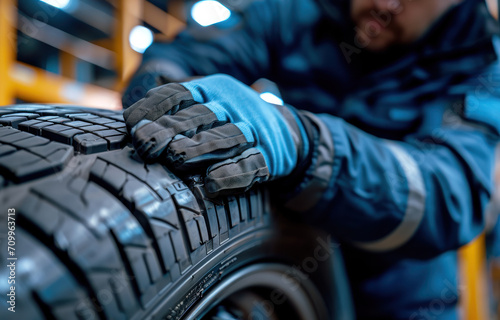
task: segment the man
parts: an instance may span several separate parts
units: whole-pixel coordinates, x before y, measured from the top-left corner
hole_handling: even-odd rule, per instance
[[[500,50],[495,22],[488,13],[484,0],[256,0],[246,9],[242,17],[243,23],[232,28],[189,28],[172,43],[156,43],[145,53],[143,63],[123,98],[126,106],[138,100],[153,86],[155,77],[177,80],[192,76],[225,73],[233,77],[218,75],[179,84],[169,84],[154,89],[123,113],[138,153],[147,160],[165,162],[178,173],[200,172],[204,175],[207,192],[213,195],[241,192],[258,182],[273,181],[280,186],[280,197],[286,206],[335,235],[342,244],[358,319],[458,319],[457,248],[473,240],[484,228],[484,209],[491,194],[494,148],[500,134],[500,67],[497,54]],[[295,108],[268,104],[247,86],[263,76],[277,83],[284,101]]]

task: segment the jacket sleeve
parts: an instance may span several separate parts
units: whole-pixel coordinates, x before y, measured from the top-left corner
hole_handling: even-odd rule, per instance
[[[286,207],[305,214],[308,219],[324,227],[342,242],[366,251],[422,259],[431,257],[466,244],[483,231],[485,223],[485,210],[492,192],[495,149],[499,139],[499,133],[493,126],[457,115],[453,118],[448,117],[447,122],[427,135],[418,136],[402,141],[385,140],[368,134],[338,118],[328,115],[312,115],[308,115],[316,125],[320,133],[312,163],[306,177],[293,193],[289,194]],[[491,118],[500,119],[500,96],[496,97],[490,95],[488,99],[480,100],[497,109],[496,116],[492,113]],[[489,124],[495,124],[496,119],[489,119]],[[476,105],[477,111],[482,108]]]

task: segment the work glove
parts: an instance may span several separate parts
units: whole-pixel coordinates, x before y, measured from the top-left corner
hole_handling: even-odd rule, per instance
[[[310,147],[309,126],[303,124],[308,120],[292,107],[274,105],[266,102],[251,88],[229,76],[223,75],[216,75],[180,84],[168,84],[150,90],[147,95],[124,112],[127,127],[132,136],[134,146],[140,156],[147,161],[157,161],[164,162],[178,174],[194,174],[200,172],[205,176],[205,188],[209,195],[230,194],[246,191],[255,183],[278,179],[289,175],[310,160]]]

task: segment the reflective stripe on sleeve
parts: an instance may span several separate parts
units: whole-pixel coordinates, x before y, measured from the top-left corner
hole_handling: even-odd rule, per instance
[[[369,251],[382,252],[397,249],[409,241],[416,232],[423,218],[425,210],[426,192],[421,171],[413,158],[402,148],[395,143],[387,141],[387,145],[402,167],[406,177],[409,191],[406,210],[401,222],[393,231],[386,236],[376,241],[362,242],[354,242],[353,244],[358,247]]]

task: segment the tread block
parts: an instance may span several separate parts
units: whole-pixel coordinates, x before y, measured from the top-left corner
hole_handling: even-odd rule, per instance
[[[50,169],[50,164],[44,163],[44,159],[41,157],[31,153],[25,150],[20,150],[10,154],[1,158],[0,159],[0,167],[10,173],[8,177],[18,183],[28,180],[30,178],[34,178],[33,175],[36,175],[37,171],[41,171],[42,176],[46,170],[43,169]]]
[[[87,303],[91,305],[98,302],[102,307],[106,319],[121,320],[125,320],[127,319],[126,315],[122,313],[116,299],[114,299],[113,290],[109,282],[110,277],[108,273],[104,274],[98,273],[92,273],[89,278],[93,288],[97,294],[97,301],[88,301]],[[80,314],[78,319],[96,319],[99,317],[96,315],[91,315],[87,312],[83,312]],[[135,309],[138,309],[139,307],[136,302],[133,305]],[[81,302],[78,306],[82,306]]]
[[[30,134],[25,132],[15,130],[18,131],[11,134],[3,136],[0,137],[0,143],[11,144],[15,144],[15,142],[26,139],[34,136]]]
[[[188,266],[189,266],[189,263],[185,263],[183,268],[182,265],[185,260],[187,262],[187,258],[188,258],[186,249],[184,245],[184,242],[182,238],[182,234],[178,230],[174,230],[169,233],[169,235],[174,249],[176,260],[177,262],[181,264],[181,269],[184,269]]]
[[[110,164],[106,164],[103,160],[98,159],[96,162],[99,167],[103,164],[105,165],[105,169],[100,177],[117,193],[122,189],[124,185],[127,180],[127,173],[122,170]]]
[[[97,158],[95,162],[93,164],[90,171],[90,176],[91,178],[94,176],[100,179],[104,173],[106,169],[108,164],[104,161],[100,160],[102,159]]]
[[[22,117],[26,117],[28,119],[33,119],[41,116],[37,113],[32,113],[22,112],[20,113],[14,113],[3,116],[4,117],[18,117],[16,116]]]
[[[36,119],[39,120],[47,121],[57,124],[59,124],[71,121],[70,119],[62,117],[56,116],[43,116],[45,117],[40,117]]]
[[[49,121],[53,119],[57,119],[59,117],[57,116],[43,116],[36,119],[39,119],[37,120],[44,121]]]
[[[141,212],[150,217],[163,221],[168,224],[177,229],[180,227],[178,217],[176,213],[175,206],[172,200],[168,200],[163,202],[157,201],[153,201],[142,206],[137,208]]]
[[[260,194],[253,190],[252,189],[249,193],[249,219],[256,219],[259,214],[262,215],[261,210],[263,210],[262,206],[260,204],[259,198]]]
[[[222,205],[216,205],[216,211],[218,220],[219,228],[219,233],[222,234],[228,232],[228,226],[227,217],[225,209],[226,208]]]
[[[93,125],[87,122],[81,121],[70,121],[63,123],[67,126],[68,126],[76,128],[87,127],[91,126]]]
[[[239,210],[240,214],[240,219],[241,221],[245,221],[248,219],[248,215],[249,207],[248,200],[245,195],[241,195],[237,197],[238,201]]]
[[[162,259],[167,271],[169,271],[176,262],[176,258],[173,246],[169,233],[174,230],[171,226],[166,224],[159,221],[152,220],[151,224],[153,231],[157,239],[160,251],[160,255]]]
[[[138,307],[136,300],[131,291],[132,290],[124,290],[128,286],[127,279],[127,275],[123,272],[114,272],[112,277],[110,278],[109,283],[112,290],[113,294],[116,298],[118,308],[125,314],[127,319],[130,319]]]
[[[94,118],[98,118],[98,116],[90,113],[80,112],[81,113],[77,113],[69,115],[68,116],[68,117],[74,120],[78,120],[87,121],[90,119]]]
[[[19,132],[19,131],[13,128],[9,127],[0,127],[0,137],[1,137],[12,134]]]
[[[28,120],[23,122],[18,125],[18,129],[27,132],[29,132],[29,127],[35,124],[41,123],[43,122],[35,119],[31,119],[33,120]]]
[[[124,135],[123,134],[113,129],[108,129],[106,130],[96,131],[93,133],[99,136],[105,138],[103,137],[108,137],[120,135]]]
[[[198,226],[195,220],[191,218],[191,220],[185,222],[186,229],[188,234],[188,239],[189,237],[191,251],[194,251],[202,245],[203,243],[200,238],[200,234]],[[182,208],[181,211],[183,211]]]
[[[59,134],[55,135],[54,140],[55,141],[61,142],[70,145],[72,145],[72,142],[73,138],[75,135],[83,133],[83,131],[78,129],[71,129],[67,130],[59,132]]]
[[[121,169],[145,183],[163,199],[168,199],[170,196],[167,189],[176,183],[181,181],[163,166],[157,163],[145,166],[141,159],[136,155],[134,149],[127,148],[121,151],[105,153],[99,156],[99,158]]]
[[[68,109],[62,108],[53,108],[51,109],[44,109],[37,111],[39,113],[44,116],[52,116],[50,115],[57,116],[64,116],[69,113],[73,113],[82,112],[79,110]]]
[[[42,129],[42,136],[52,140],[71,145],[72,143],[72,139],[76,134],[85,133],[81,130],[72,128],[65,125],[55,124],[57,125],[47,126]]]
[[[227,207],[229,211],[230,224],[231,228],[235,227],[236,226],[240,223],[239,209],[238,204],[236,197],[232,196],[229,196],[227,202]]]
[[[42,136],[46,136],[48,134],[56,134],[62,131],[72,129],[72,128],[65,125],[59,124],[54,124],[43,128],[42,131]],[[50,138],[49,136],[48,138]]]
[[[0,117],[4,116],[5,115],[14,113],[17,111],[10,109],[12,108],[8,108],[8,110],[5,106],[1,108],[0,109]]]
[[[123,121],[123,116],[122,111],[109,110],[101,109],[93,109],[92,112],[93,114],[104,117],[109,118],[115,119],[116,117],[119,121]]]
[[[154,254],[150,251],[143,253],[143,258],[147,268],[149,277],[149,283],[154,284],[161,279],[161,272],[159,266],[159,265]]]
[[[196,199],[193,194],[190,190],[184,190],[186,191],[179,192],[174,195],[174,199],[176,203],[179,208],[185,208],[199,214],[201,211],[199,207]]]
[[[108,118],[112,119],[116,121],[124,122],[123,114],[121,113],[114,112],[113,114],[107,115],[105,116]]]
[[[5,106],[7,107],[11,110],[13,111],[24,112],[32,112],[37,111],[37,112],[45,109],[49,109],[49,110],[53,108],[52,106],[43,105],[39,104],[15,104],[17,105]]]
[[[140,211],[146,206],[150,203],[157,203],[157,197],[153,193],[153,192],[145,183],[140,181],[134,177],[127,173],[127,180],[122,190],[116,189],[115,192],[121,192],[124,200],[128,203],[129,206],[135,206],[136,209]],[[150,209],[146,210],[149,212]],[[149,213],[153,214],[152,212]]]
[[[37,146],[30,148],[30,152],[34,153],[51,161],[62,163],[66,162],[73,154],[73,147],[58,143],[59,142],[49,142],[51,143],[41,146]]]
[[[73,145],[75,149],[84,154],[90,154],[107,151],[108,147],[108,144],[106,140],[99,137],[95,135],[90,133],[81,134],[74,136],[73,141]]]
[[[198,216],[193,219],[196,221],[200,234],[199,234],[201,239],[200,239],[202,244],[208,242],[209,240],[208,232],[207,229],[204,217],[202,216]]]
[[[85,206],[82,202],[82,195],[66,187],[63,192],[53,188],[61,184],[66,185],[67,181],[54,180],[36,184],[27,198],[29,204],[21,206],[23,216],[39,229],[38,234],[43,235],[50,241],[54,241],[55,246],[68,254],[71,259],[87,272],[93,269],[105,270],[121,269],[121,262],[108,234],[96,238],[96,229],[100,227],[87,222],[93,220],[95,225],[99,220],[95,220],[101,213],[94,208]],[[48,209],[51,214],[50,219],[39,213],[42,208]],[[106,213],[111,217],[117,213],[112,206]],[[81,216],[85,216],[88,221],[82,224]],[[102,204],[103,199],[95,199]],[[32,211],[32,207],[36,207],[36,211]]]
[[[16,151],[18,150],[14,147],[9,145],[0,145],[0,157],[10,154]]]
[[[96,118],[90,118],[88,121],[94,124],[97,124],[104,125],[108,123],[112,123],[116,121],[115,120],[106,118],[98,117],[94,117]]]
[[[112,241],[109,237],[97,239],[93,233],[84,225],[76,221],[65,216],[62,223],[54,230],[53,236],[53,240],[56,246],[62,251],[67,252],[70,258],[77,263],[80,268],[90,274],[93,269],[104,269],[111,270],[121,268],[121,261],[116,251],[113,247]]]
[[[122,128],[126,129],[126,124],[123,122],[111,122],[113,123],[109,123],[105,124],[107,128],[108,127],[114,129],[122,129]]]
[[[127,247],[129,248],[125,248],[125,253],[130,263],[131,268],[136,285],[137,283],[138,292],[141,297],[141,301],[144,307],[146,304],[146,302],[150,301],[156,294],[155,287],[151,284],[149,276],[150,272],[147,267],[144,257],[145,254],[147,254],[144,249],[131,247]]]
[[[24,121],[28,120],[28,118],[24,117],[1,117],[0,120],[0,124],[6,126],[12,126],[12,127],[17,129],[18,128],[18,124]]]
[[[208,201],[206,201],[206,215],[209,223],[210,237],[211,238],[213,238],[217,236],[219,231],[217,219],[217,215],[216,210],[214,205]]]
[[[90,124],[92,125],[82,128],[87,132],[94,133],[96,131],[102,130],[106,130],[107,128],[103,126],[99,125],[94,125]]]
[[[16,183],[20,183],[45,176],[49,174],[61,171],[73,156],[73,148],[56,142],[51,142],[46,139],[34,136],[28,133],[11,129],[10,135],[2,135],[0,130],[0,143],[4,143],[3,147],[4,153],[0,160],[0,165],[5,171],[7,176]],[[19,149],[13,152],[12,148]]]
[[[56,231],[58,225],[62,223],[62,218],[65,213],[52,204],[46,201],[43,201],[38,197],[30,195],[22,202],[19,208],[19,212],[24,216],[28,217],[30,220],[47,234],[51,234],[55,229]],[[38,213],[43,212],[43,215]]]
[[[121,133],[118,133],[121,135],[106,137],[105,139],[108,141],[109,145],[109,150],[115,150],[123,148],[126,144],[127,140],[127,136]]]
[[[68,215],[92,229],[97,236],[106,231],[104,226],[96,225],[96,221],[90,222],[89,220],[93,215],[88,216],[89,211],[86,207],[86,203],[82,201],[80,194],[83,190],[84,187],[77,188],[73,183],[71,188],[67,185],[69,181],[58,181],[54,179],[53,180],[45,181],[32,187],[32,192],[52,204],[58,207]],[[107,199],[105,195],[101,195],[93,200],[94,206],[99,203],[103,205],[104,203],[103,199]],[[65,187],[61,189],[61,183]],[[84,180],[79,178],[77,180]],[[85,180],[84,183],[86,185]]]
[[[28,131],[33,134],[40,135],[42,135],[42,129],[45,127],[53,125],[53,123],[49,122],[41,122],[40,120],[40,122],[30,125]],[[39,117],[37,120],[40,119]]]
[[[111,227],[111,228],[122,246],[130,246],[147,248],[151,244],[148,238],[139,224],[135,219],[128,219],[127,224],[122,224],[115,226]]]
[[[209,240],[205,222],[204,217],[191,211],[184,208],[179,208],[178,211],[183,220],[187,230],[188,240],[189,238],[192,252],[198,248]]]
[[[204,208],[203,212],[208,222],[208,230],[210,239],[214,238],[218,235],[219,231],[219,227],[217,218],[217,214],[214,203],[206,198],[205,193],[203,186],[199,185],[195,185],[193,191],[198,199],[203,203],[203,208]]]

